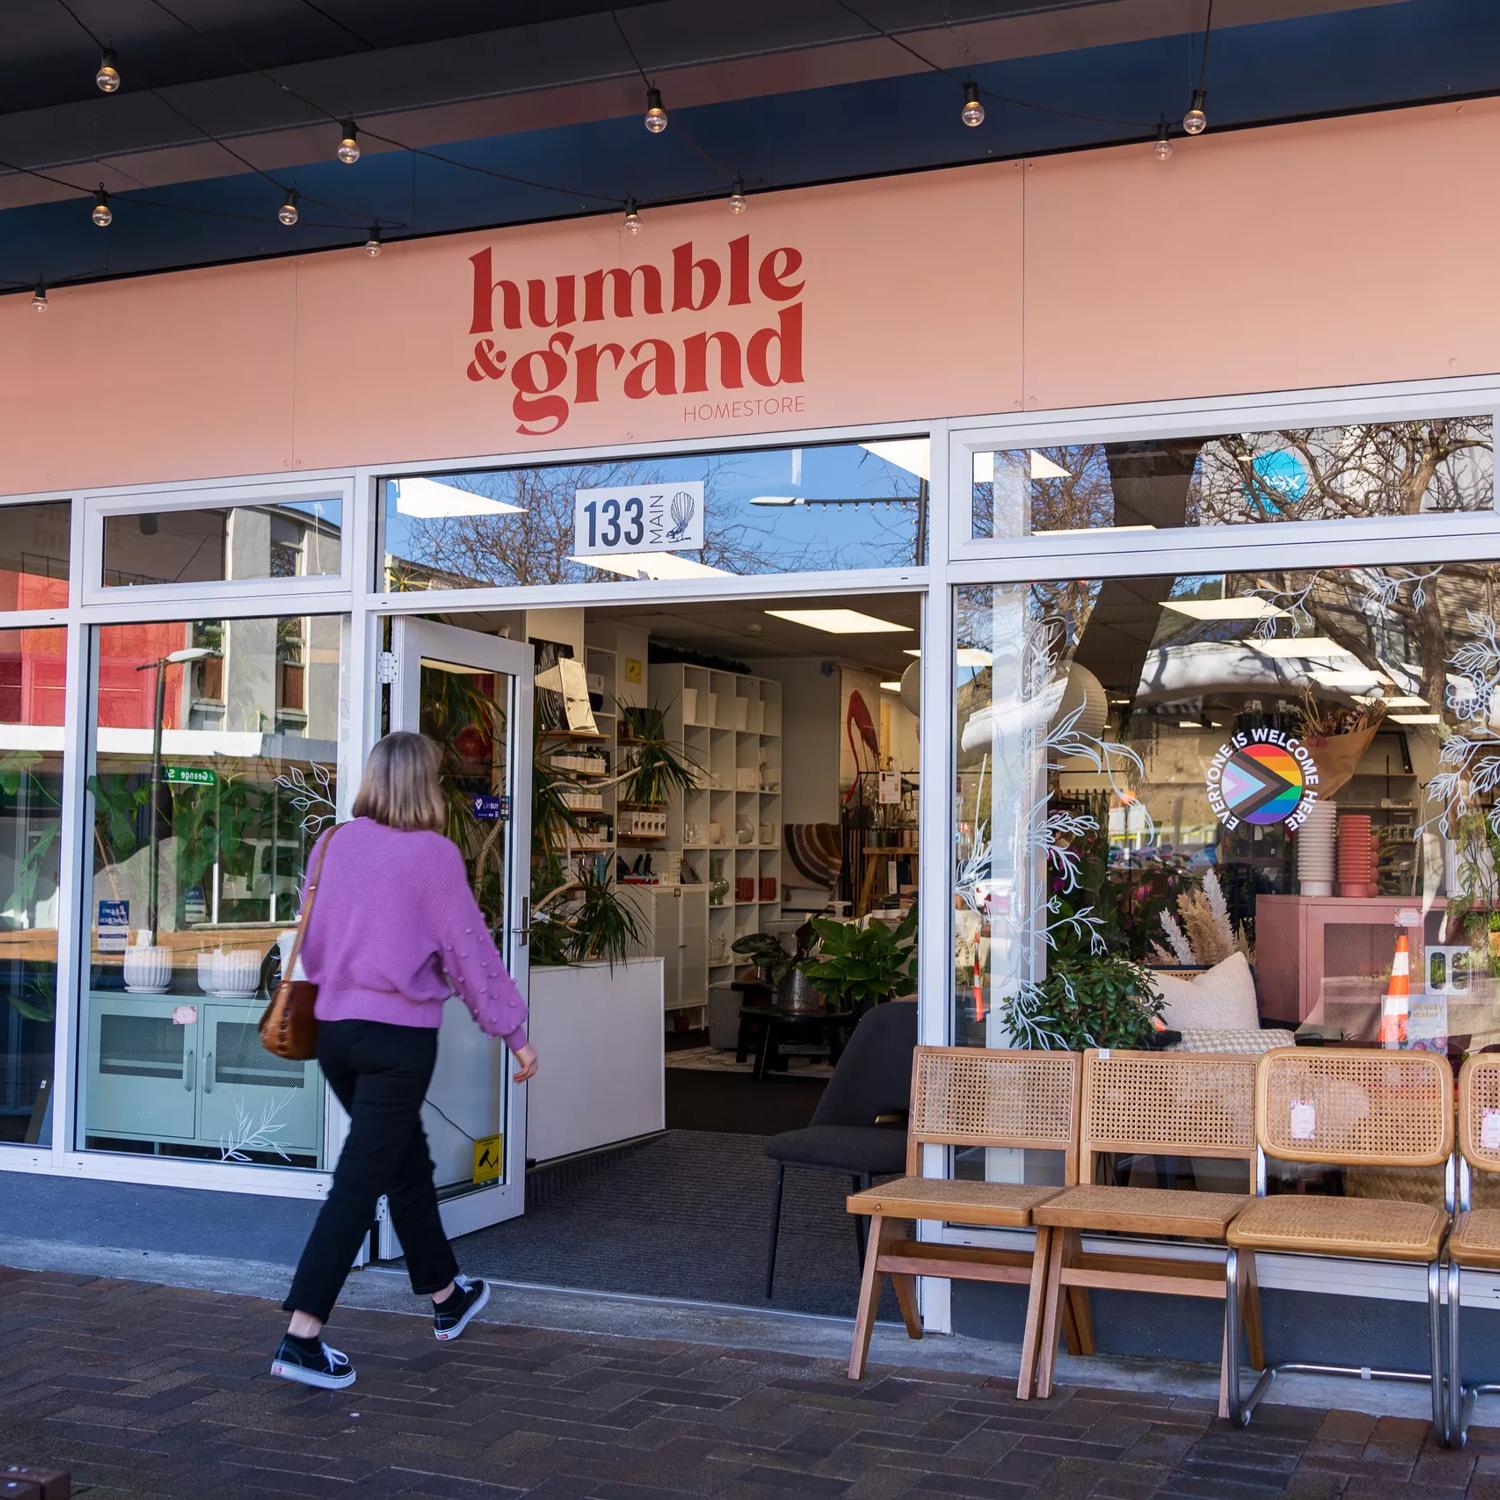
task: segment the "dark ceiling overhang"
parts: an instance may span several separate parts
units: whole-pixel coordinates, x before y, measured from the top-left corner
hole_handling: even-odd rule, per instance
[[[850,0],[764,0],[751,8],[674,0],[629,4],[479,4],[474,0],[175,0],[71,0],[82,21],[118,52],[125,87],[110,97],[92,87],[98,51],[55,0],[13,0],[12,33],[26,40],[0,67],[0,90],[25,105],[0,116],[0,159],[57,180],[0,170],[0,279],[15,285],[83,279],[356,244],[377,221],[388,239],[616,209],[627,195],[647,204],[726,194],[735,175],[754,191],[1151,138],[1158,116],[1179,119],[1198,72],[1205,0]],[[1500,90],[1500,7],[1481,0],[1217,0],[1208,76],[1212,130]],[[645,88],[619,31],[665,95],[673,126],[658,138],[640,128]],[[969,131],[958,122],[959,78],[975,76],[990,96],[986,125]],[[359,120],[365,157],[351,169],[332,161],[339,115]],[[98,182],[111,192],[116,221],[102,232],[89,223],[87,195]],[[274,214],[286,185],[303,194],[303,223],[283,230]],[[377,142],[376,134],[468,164],[471,170]]]

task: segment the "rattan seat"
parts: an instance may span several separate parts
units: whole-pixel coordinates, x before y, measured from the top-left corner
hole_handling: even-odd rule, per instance
[[[1450,1258],[1462,1265],[1491,1269],[1500,1269],[1500,1207],[1466,1211],[1458,1216],[1449,1243]]]
[[[1335,1256],[1346,1255],[1367,1259],[1430,1261],[1436,1257],[1449,1221],[1445,1211],[1431,1205],[1393,1200],[1336,1198],[1295,1194],[1259,1199],[1229,1228],[1229,1241],[1235,1248]]]
[[[967,1180],[931,1179],[905,1176],[849,1196],[847,1203],[849,1212],[857,1214],[881,1214],[904,1220],[951,1220],[964,1223],[1011,1227],[1029,1227],[1034,1209],[1061,1191],[1055,1186],[1000,1183]]]
[[[1222,1239],[1229,1223],[1253,1201],[1249,1194],[1241,1194],[1103,1185],[1086,1185],[1063,1190],[1035,1209],[1035,1222],[1053,1227],[1080,1230],[1106,1230],[1120,1233]]]

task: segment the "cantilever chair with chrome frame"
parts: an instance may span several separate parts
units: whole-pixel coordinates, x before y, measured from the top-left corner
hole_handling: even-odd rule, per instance
[[[1466,1060],[1460,1073],[1458,1113],[1458,1212],[1448,1244],[1447,1293],[1449,1313],[1448,1336],[1448,1380],[1450,1443],[1456,1447],[1464,1446],[1475,1396],[1500,1390],[1500,1384],[1479,1384],[1465,1388],[1462,1377],[1461,1319],[1462,1267],[1500,1271],[1500,1208],[1471,1208],[1472,1170],[1500,1174],[1500,1053],[1474,1055]]]
[[[1448,1441],[1441,1321],[1441,1258],[1455,1187],[1453,1081],[1447,1058],[1431,1052],[1293,1047],[1268,1052],[1259,1061],[1256,1088],[1256,1200],[1228,1228],[1230,1251],[1225,1270],[1230,1413],[1233,1421],[1247,1426],[1257,1403],[1278,1374],[1301,1372],[1431,1383],[1434,1432]],[[1266,1363],[1248,1397],[1240,1399],[1240,1295],[1260,1251],[1342,1259],[1420,1264],[1426,1267],[1431,1373],[1299,1362]],[[1266,1194],[1266,1158],[1282,1161],[1356,1167],[1445,1167],[1446,1208],[1392,1199]]]

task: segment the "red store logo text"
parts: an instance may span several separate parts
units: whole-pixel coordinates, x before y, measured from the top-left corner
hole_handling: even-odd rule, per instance
[[[803,255],[793,247],[781,245],[756,258],[748,234],[730,241],[721,255],[696,256],[691,240],[672,248],[669,266],[614,267],[521,282],[496,277],[494,251],[489,247],[469,257],[474,277],[470,336],[474,341],[466,373],[470,382],[502,381],[512,389],[511,406],[520,434],[545,436],[561,430],[574,408],[619,393],[631,400],[802,384],[803,380]],[[648,336],[631,341],[591,338],[588,325],[608,322],[611,326],[638,317],[745,307],[763,303],[769,319],[748,335],[707,327],[674,340]],[[543,343],[517,352],[507,334],[555,328]]]

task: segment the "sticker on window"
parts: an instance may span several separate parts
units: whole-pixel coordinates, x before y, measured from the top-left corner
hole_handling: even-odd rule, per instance
[[[1295,1140],[1308,1140],[1314,1138],[1316,1127],[1316,1112],[1313,1102],[1306,1100],[1294,1100],[1291,1105],[1290,1114],[1290,1135]]]
[[[1486,1150],[1500,1150],[1500,1110],[1484,1109],[1482,1117],[1480,1139],[1481,1147]]]

